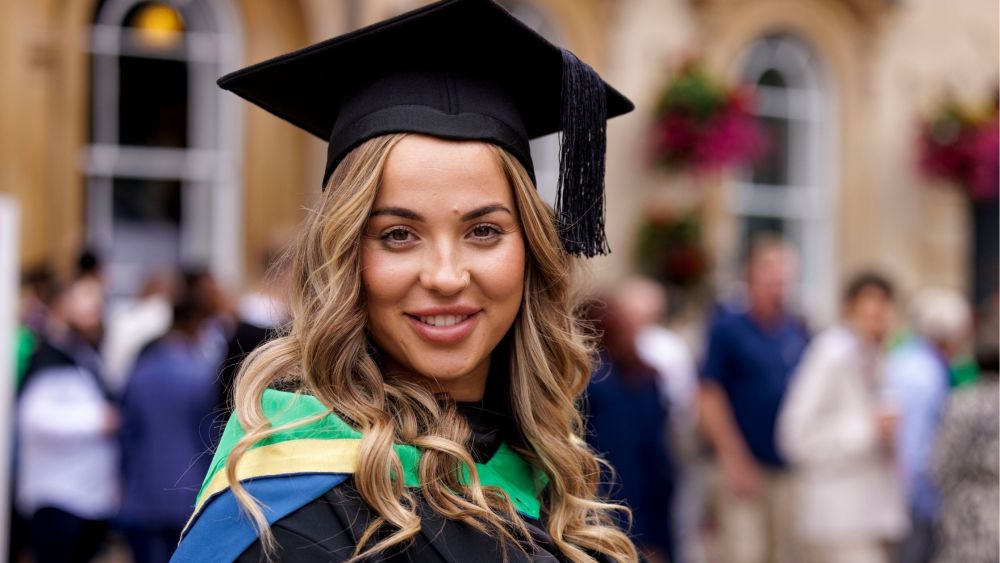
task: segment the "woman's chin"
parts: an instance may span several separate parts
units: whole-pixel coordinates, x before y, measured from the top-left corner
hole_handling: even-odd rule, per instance
[[[456,400],[479,400],[485,387],[486,376],[489,370],[477,369],[479,364],[472,362],[453,362],[432,364],[428,361],[427,365],[414,365],[414,372],[429,383],[431,389],[437,392],[441,391],[451,393]]]

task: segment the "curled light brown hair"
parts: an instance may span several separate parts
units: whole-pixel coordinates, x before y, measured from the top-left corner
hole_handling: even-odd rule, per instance
[[[292,322],[285,333],[252,353],[241,368],[235,392],[235,411],[246,433],[229,455],[225,470],[236,498],[258,527],[265,553],[274,554],[276,546],[260,507],[236,479],[236,465],[252,445],[271,435],[317,418],[274,428],[262,412],[261,399],[266,388],[277,385],[290,386],[310,394],[363,434],[353,484],[376,516],[359,541],[354,556],[359,560],[405,543],[420,532],[416,495],[394,476],[403,474],[393,443],[411,444],[421,449],[419,496],[445,518],[462,521],[523,550],[532,540],[506,493],[497,488],[481,486],[466,444],[471,430],[448,401],[441,402],[427,385],[380,370],[377,347],[366,331],[367,319],[362,279],[360,244],[389,152],[405,134],[374,138],[357,147],[340,163],[290,253]],[[588,552],[604,554],[616,561],[635,561],[638,555],[628,536],[613,525],[612,512],[624,508],[597,499],[601,463],[583,441],[584,424],[575,404],[588,382],[591,370],[590,351],[574,314],[576,298],[572,283],[577,260],[562,251],[551,208],[541,200],[526,170],[511,154],[491,145],[513,191],[527,248],[522,302],[517,318],[504,340],[508,356],[502,365],[509,366],[509,403],[523,445],[513,445],[531,465],[544,472],[549,481],[541,496],[543,519],[557,547],[574,562],[593,561]],[[469,480],[461,480],[461,466],[469,467]],[[391,533],[376,535],[383,528]]]

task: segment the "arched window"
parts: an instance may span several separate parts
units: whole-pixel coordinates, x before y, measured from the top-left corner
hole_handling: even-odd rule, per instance
[[[793,293],[793,304],[815,322],[827,322],[835,315],[835,253],[833,233],[836,182],[832,139],[835,128],[832,86],[821,62],[806,41],[789,34],[774,34],[761,38],[750,45],[738,63],[737,72],[741,80],[755,86],[758,118],[769,135],[770,150],[762,160],[744,170],[727,194],[728,206],[737,223],[735,233],[739,241],[723,259],[722,270],[728,279],[737,280],[751,240],[763,231],[781,235],[798,249],[800,263],[798,284]]]
[[[190,262],[207,266],[222,279],[236,282],[241,268],[238,120],[231,104],[215,85],[216,78],[240,64],[238,25],[227,0],[144,1],[136,0],[103,0],[98,2],[91,30],[91,113],[89,143],[82,159],[86,176],[86,228],[89,245],[98,249],[106,260],[111,296],[134,295],[151,271]]]

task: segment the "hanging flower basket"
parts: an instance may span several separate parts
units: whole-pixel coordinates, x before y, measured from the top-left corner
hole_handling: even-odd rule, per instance
[[[695,210],[681,213],[665,212],[650,214],[640,227],[636,247],[637,268],[643,273],[669,286],[684,288],[692,288],[700,285],[705,279],[708,262],[702,243],[702,228],[700,214]]]
[[[698,63],[692,62],[683,66],[680,71],[666,86],[659,100],[652,129],[652,157],[655,164],[670,171],[712,172],[724,167],[748,163],[762,156],[766,148],[766,138],[752,113],[753,95],[748,87],[730,88],[710,77]]]
[[[984,107],[963,106],[953,101],[947,102],[929,119],[921,123],[919,134],[919,167],[927,176],[947,180],[958,187],[968,196],[970,242],[968,265],[971,272],[971,293],[974,303],[984,303],[995,294],[1000,278],[1000,269],[997,262],[998,249],[997,226],[1000,221],[997,201],[1000,196],[1000,119],[998,115],[998,99],[995,92],[992,102]]]
[[[932,118],[921,123],[919,137],[919,167],[926,175],[950,181],[963,189],[975,202],[996,198],[1000,192],[1000,122],[995,100],[986,110],[964,107],[950,100],[938,110]]]

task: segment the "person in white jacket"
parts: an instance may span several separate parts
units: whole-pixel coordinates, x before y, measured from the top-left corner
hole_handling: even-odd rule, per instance
[[[28,521],[28,543],[35,563],[84,563],[90,561],[102,546],[111,518],[117,513],[119,489],[118,471],[119,457],[117,436],[118,416],[111,393],[103,379],[101,362],[95,348],[101,333],[102,287],[92,279],[82,278],[75,281],[56,299],[46,335],[32,359],[19,394],[16,411],[16,425],[18,446],[16,500],[18,509]]]
[[[807,349],[781,410],[777,430],[778,446],[795,471],[799,532],[815,561],[822,563],[884,563],[891,560],[891,546],[906,532],[907,522],[903,492],[894,471],[892,442],[894,416],[883,400],[880,364],[883,355],[882,344],[892,326],[893,292],[891,284],[878,274],[861,274],[850,283],[845,293],[843,322],[821,333]]]

